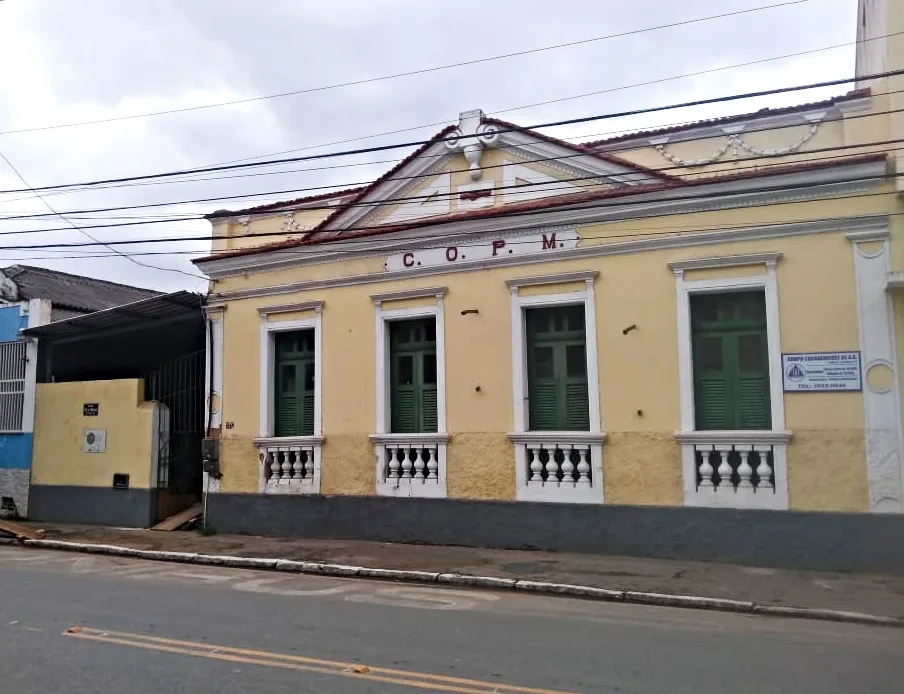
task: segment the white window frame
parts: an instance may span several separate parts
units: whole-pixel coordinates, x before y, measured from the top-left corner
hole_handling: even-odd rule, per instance
[[[269,446],[309,446],[313,448],[314,460],[314,477],[313,484],[283,489],[266,482],[264,473],[261,469],[261,493],[320,493],[322,447],[324,440],[322,430],[322,317],[323,301],[316,301],[300,304],[260,308],[260,369],[259,436],[253,441],[261,450]],[[314,363],[314,423],[313,434],[309,436],[274,437],[274,416],[275,412],[274,393],[275,337],[276,333],[314,329],[315,358]],[[269,316],[280,313],[299,312],[314,310],[314,316],[310,318],[280,321],[270,321]]]
[[[376,449],[376,491],[378,495],[406,497],[410,496],[445,497],[447,493],[446,472],[446,450],[448,438],[446,414],[446,371],[444,306],[445,286],[372,295],[375,311],[375,397],[376,411],[375,432],[370,438]],[[391,432],[390,323],[398,321],[418,319],[431,318],[435,319],[437,375],[437,432],[405,434]],[[413,447],[436,446],[439,464],[437,485],[404,484],[400,481],[392,482],[383,479],[383,448],[391,445],[404,446],[409,444]],[[387,302],[434,298],[433,304],[416,307],[394,309],[384,307]]]
[[[602,428],[600,402],[595,295],[595,281],[598,275],[597,271],[578,272],[512,279],[507,281],[511,295],[511,336],[513,379],[513,431],[507,436],[515,445],[516,496],[517,500],[581,503],[603,503],[602,445],[606,436]],[[529,430],[529,407],[527,362],[526,309],[533,308],[574,306],[583,305],[585,318],[585,340],[590,426],[587,432],[533,432]],[[591,474],[594,481],[592,487],[584,489],[539,488],[528,483],[527,448],[529,444],[554,445],[587,445],[591,451]],[[584,290],[525,296],[520,295],[520,289],[526,287],[584,282]]]
[[[773,252],[675,261],[669,265],[676,278],[677,324],[679,367],[680,429],[675,436],[682,445],[682,458],[685,506],[738,507],[784,509],[789,507],[787,481],[787,447],[792,433],[785,429],[784,394],[782,378],[779,303],[776,265],[782,254]],[[765,301],[772,429],[766,430],[738,430],[700,431],[696,429],[690,298],[696,294],[720,294],[762,289]],[[773,446],[774,480],[774,494],[723,494],[702,494],[697,488],[695,445],[728,444]],[[685,271],[748,267],[764,265],[765,273],[753,275],[740,274],[735,277],[690,280],[685,277]]]

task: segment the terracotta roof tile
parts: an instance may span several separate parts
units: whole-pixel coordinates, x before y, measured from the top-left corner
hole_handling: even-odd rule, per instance
[[[217,259],[269,252],[290,248],[371,237],[395,232],[471,219],[482,219],[529,211],[549,209],[565,205],[674,189],[697,187],[708,184],[741,180],[826,168],[843,164],[854,164],[887,159],[886,153],[878,153],[839,158],[824,161],[775,166],[767,168],[731,174],[706,176],[686,181],[671,181],[566,195],[498,206],[488,209],[479,209],[426,218],[398,225],[370,228],[338,236],[320,238],[313,233],[302,239],[284,241],[207,256],[192,261],[196,263]]]
[[[308,196],[277,202],[264,204],[252,207],[234,210],[228,210],[224,209],[215,211],[205,216],[205,219],[212,219],[273,210],[292,205],[302,205],[308,203],[344,197],[357,193],[367,186],[359,186],[331,192]]]
[[[679,125],[638,131],[603,139],[582,143],[583,147],[590,148],[613,144],[634,139],[675,133],[713,125],[719,125],[746,120],[807,111],[820,108],[827,108],[846,101],[864,97],[871,93],[868,87],[851,91],[846,94],[822,101],[777,108],[764,108],[754,112],[709,119],[699,120]]]

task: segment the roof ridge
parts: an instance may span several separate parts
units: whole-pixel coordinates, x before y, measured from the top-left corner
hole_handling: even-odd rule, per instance
[[[121,288],[152,293],[158,295],[165,294],[157,290],[115,282],[84,275],[80,275],[38,266],[23,265],[18,263],[4,268],[0,268],[0,271],[12,278],[24,271],[32,271],[41,273],[67,277],[79,280],[84,280]],[[12,269],[16,269],[20,271],[10,276],[7,271]]]
[[[354,194],[358,192],[370,184],[363,184],[363,185],[351,187],[331,192],[316,194],[288,200],[273,202],[236,210],[221,209],[205,215],[206,219],[225,217],[260,211],[264,211],[290,205],[295,205]]]
[[[753,111],[712,118],[700,119],[677,125],[665,126],[642,129],[623,134],[582,143],[583,147],[589,148],[626,141],[637,138],[680,132],[722,123],[779,115],[816,108],[833,106],[846,101],[868,96],[872,93],[870,87],[864,87],[820,101],[808,102],[789,106],[777,107],[766,107]]]

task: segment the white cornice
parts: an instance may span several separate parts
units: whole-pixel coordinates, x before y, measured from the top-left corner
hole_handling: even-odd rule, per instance
[[[595,270],[589,270],[575,272],[517,278],[506,280],[506,285],[511,288],[518,287],[538,286],[554,284],[560,284],[578,282],[592,282],[598,277],[599,272]]]
[[[862,231],[852,232],[845,235],[851,241],[855,243],[877,242],[889,240],[890,236],[889,231],[887,228],[881,229]]]
[[[370,297],[374,303],[378,305],[385,302],[425,298],[431,297],[440,298],[444,296],[447,291],[447,287],[429,287],[393,292],[374,294]]]
[[[874,230],[887,228],[888,216],[857,217],[767,225],[710,231],[692,232],[580,247],[549,254],[514,256],[497,259],[462,262],[455,265],[414,269],[406,273],[373,272],[354,276],[304,281],[225,292],[211,295],[210,302],[217,304],[233,300],[339,287],[379,283],[417,277],[433,276],[510,266],[530,265],[658,250],[816,234],[858,230]]]
[[[257,309],[261,316],[266,316],[272,314],[296,312],[308,311],[312,310],[316,312],[321,312],[325,301],[319,300],[317,301],[311,301],[289,304],[261,307]]]
[[[775,265],[782,256],[780,252],[762,252],[747,254],[698,258],[676,261],[668,263],[668,267],[674,272],[709,269],[758,265]]]
[[[213,280],[251,272],[260,272],[375,256],[400,248],[414,248],[452,240],[458,235],[474,239],[477,234],[508,233],[569,225],[573,226],[743,207],[814,199],[867,190],[885,181],[886,164],[883,160],[772,176],[768,180],[771,185],[764,190],[762,177],[714,183],[689,189],[677,188],[632,196],[567,204],[516,216],[503,215],[448,222],[438,221],[434,224],[383,235],[332,241],[327,243],[211,259],[196,263],[199,269]]]

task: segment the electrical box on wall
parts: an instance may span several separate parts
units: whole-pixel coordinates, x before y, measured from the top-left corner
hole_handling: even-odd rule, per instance
[[[86,429],[83,433],[82,450],[86,453],[106,453],[106,429]]]
[[[211,438],[205,438],[202,442],[202,468],[204,472],[216,476],[220,475],[219,456],[219,439]]]

